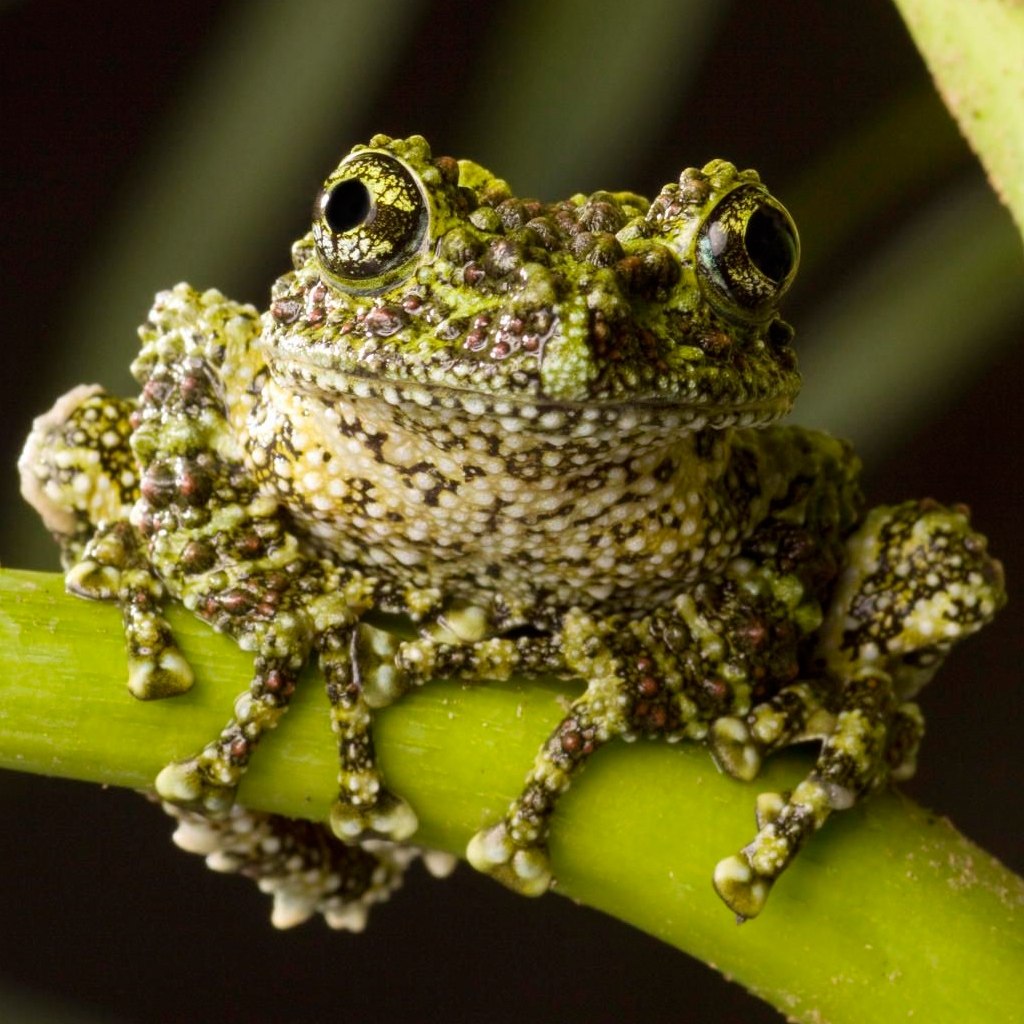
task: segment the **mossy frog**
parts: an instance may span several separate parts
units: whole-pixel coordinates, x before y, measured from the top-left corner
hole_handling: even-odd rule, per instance
[[[124,612],[132,694],[146,700],[185,691],[193,679],[159,610],[163,599],[180,601],[254,654],[254,676],[225,729],[192,759],[166,767],[154,788],[179,820],[178,842],[206,854],[214,867],[246,872],[275,896],[275,922],[287,926],[320,911],[332,925],[354,927],[400,877],[417,824],[413,808],[386,787],[373,758],[371,711],[435,676],[490,680],[516,673],[554,673],[586,684],[542,749],[509,813],[470,842],[469,861],[525,894],[545,892],[552,878],[544,840],[559,796],[595,750],[616,737],[661,736],[704,744],[723,772],[751,780],[765,755],[796,741],[821,740],[816,767],[788,796],[761,795],[756,838],[714,870],[717,892],[740,918],[756,916],[774,882],[813,830],[887,780],[910,774],[923,723],[912,698],[956,640],[977,630],[1003,602],[1001,574],[962,510],[921,501],[863,511],[856,459],[846,444],[815,431],[776,425],[799,391],[791,329],[777,309],[798,268],[798,231],[757,175],[720,160],[684,171],[651,202],[628,192],[599,192],[552,203],[516,198],[506,183],[472,162],[433,156],[424,139],[377,136],[345,157],[316,197],[311,230],[292,247],[293,268],[276,281],[266,313],[183,284],[156,297],[133,369],[142,393],[128,400],[80,386],[37,420],[21,460],[23,491],[61,542],[72,592],[117,601]],[[260,738],[286,711],[300,668],[315,653],[323,670],[340,754],[340,795],[324,827],[234,808],[234,791]],[[418,625],[417,637],[401,642],[364,620],[369,612],[400,613]]]

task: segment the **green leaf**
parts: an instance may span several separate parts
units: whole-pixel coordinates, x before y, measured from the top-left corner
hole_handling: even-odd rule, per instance
[[[986,170],[994,190],[1011,211],[1019,229],[1024,233],[1024,6],[1017,0],[894,0],[934,78],[936,86]]]

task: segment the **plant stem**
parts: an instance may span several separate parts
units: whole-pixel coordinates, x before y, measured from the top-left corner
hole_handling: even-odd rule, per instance
[[[606,911],[714,965],[797,1021],[868,1022],[901,1019],[940,1021],[1024,1021],[1024,995],[1019,981],[1024,963],[1024,883],[942,820],[892,792],[830,821],[778,884],[762,917],[739,928],[710,888],[711,868],[753,836],[753,796],[763,789],[789,789],[808,768],[806,756],[774,757],[755,787],[718,775],[705,752],[691,745],[617,744],[604,750],[558,808],[550,844],[560,892]],[[143,789],[165,762],[192,754],[224,723],[233,697],[248,681],[250,658],[184,611],[170,609],[170,620],[199,680],[191,693],[165,702],[137,703],[124,688],[125,663],[117,611],[65,596],[59,575],[0,571],[0,637],[6,669],[0,695],[0,767]],[[418,810],[422,843],[459,853],[473,831],[499,816],[517,791],[537,745],[561,715],[562,688],[543,682],[471,687],[440,681],[409,695],[377,716],[375,734],[386,778]],[[283,727],[265,741],[240,791],[243,804],[299,817],[322,819],[333,797],[335,751],[324,703],[309,671]]]

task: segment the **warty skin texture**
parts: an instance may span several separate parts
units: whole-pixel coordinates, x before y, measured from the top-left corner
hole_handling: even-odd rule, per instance
[[[811,738],[822,741],[817,766],[790,796],[761,794],[755,839],[713,872],[718,893],[741,919],[758,914],[775,879],[827,816],[913,770],[923,719],[912,699],[955,641],[981,627],[1003,602],[1001,573],[962,510],[920,501],[863,511],[857,459],[845,444],[820,433],[776,424],[799,390],[790,328],[776,311],[799,262],[796,227],[755,175],[721,161],[685,170],[651,202],[630,193],[600,192],[548,204],[515,198],[507,184],[472,162],[433,156],[424,140],[377,137],[345,157],[316,198],[311,232],[293,245],[293,269],[275,282],[266,314],[183,284],[159,295],[141,334],[137,400],[78,387],[37,420],[21,460],[23,490],[61,543],[72,591],[118,602],[124,611],[132,693],[145,700],[185,691],[193,679],[159,610],[164,599],[178,600],[254,653],[254,678],[223,731],[192,759],[166,767],[154,788],[180,823],[176,839],[220,869],[246,872],[275,897],[274,922],[285,927],[320,912],[333,927],[362,927],[367,907],[393,890],[409,860],[416,813],[380,777],[372,748],[372,710],[439,675],[476,681],[540,672],[581,679],[587,686],[544,745],[508,814],[469,843],[469,861],[525,894],[545,892],[552,878],[544,841],[559,797],[595,750],[616,737],[656,736],[704,743],[723,772],[750,780],[771,751]],[[318,656],[339,744],[339,797],[324,827],[234,808],[234,791],[262,734],[282,718],[303,663]],[[365,619],[396,612],[414,621],[419,635],[402,642]]]

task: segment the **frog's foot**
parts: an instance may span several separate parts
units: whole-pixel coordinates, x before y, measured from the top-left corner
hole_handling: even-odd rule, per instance
[[[757,799],[756,814],[759,833],[739,854],[721,860],[714,870],[713,883],[718,894],[741,922],[757,916],[763,908],[774,882],[789,864],[809,836],[821,826],[835,807],[830,802],[830,788],[814,773],[801,783],[788,798],[778,793],[761,793]]]
[[[772,886],[810,836],[823,825],[833,811],[849,809],[865,794],[889,778],[889,746],[892,724],[898,722],[901,734],[912,716],[899,717],[894,708],[891,682],[884,673],[874,672],[846,681],[840,690],[838,715],[823,715],[808,705],[807,723],[834,721],[833,729],[825,738],[814,769],[787,797],[772,793],[762,793],[757,800],[758,835],[738,854],[720,861],[715,870],[713,880],[716,891],[741,921],[759,914]],[[793,734],[791,742],[808,738],[803,731]]]
[[[759,847],[757,839],[738,854],[721,860],[714,869],[713,882],[716,891],[741,922],[756,916],[763,908],[778,871],[764,871],[769,841],[765,838]],[[764,791],[757,796],[755,812],[760,838],[776,832],[771,827],[778,821],[787,805],[787,795]]]
[[[549,890],[553,877],[546,849],[540,845],[513,841],[510,825],[507,820],[475,834],[469,842],[466,852],[469,863],[477,870],[488,875],[519,894],[527,896],[539,896]]]
[[[171,628],[160,611],[158,603],[162,589],[149,567],[140,561],[122,573],[122,586],[119,601],[122,610],[128,662],[128,687],[133,696],[142,700],[159,699],[178,695],[190,689],[194,681],[192,669],[174,640]]]
[[[194,680],[192,668],[172,641],[155,649],[151,646],[146,655],[128,654],[128,687],[133,696],[140,700],[161,699],[178,695],[188,691],[192,687]]]
[[[128,687],[134,697],[145,700],[174,696],[190,689],[194,680],[191,668],[175,643],[171,630],[159,609],[164,589],[144,557],[139,539],[133,527],[123,519],[100,525],[66,575],[67,590],[79,596],[96,600],[115,600],[121,607],[128,659]]]
[[[549,889],[553,876],[546,847],[550,819],[559,796],[568,788],[573,770],[587,755],[575,759],[574,754],[582,751],[584,740],[578,746],[574,737],[580,736],[580,719],[570,715],[553,733],[538,756],[523,791],[500,822],[475,834],[469,842],[466,853],[470,865],[522,895],[539,896]]]
[[[85,545],[80,556],[69,568],[65,576],[65,586],[70,593],[90,600],[109,601],[117,600],[121,592],[123,576],[135,554],[136,544],[130,524],[122,520],[100,526]]]
[[[164,809],[179,821],[173,840],[180,848],[204,856],[209,867],[217,871],[242,874],[256,881],[260,889],[273,897],[272,924],[280,929],[296,926],[318,913],[323,916],[329,927],[357,932],[364,928],[370,906],[387,899],[401,884],[405,869],[420,851],[387,843],[352,846],[339,841],[323,826],[235,807],[228,815],[216,821],[167,803]],[[423,855],[429,870],[438,866],[432,856]]]
[[[370,839],[384,839],[400,843],[414,834],[418,826],[418,820],[410,805],[403,799],[384,787],[377,772],[349,774],[349,786],[342,784],[341,794],[331,807],[329,820],[332,832],[344,842],[355,843]]]
[[[713,877],[713,885],[720,898],[735,913],[738,923],[757,916],[764,907],[774,879],[757,875],[745,852],[721,860],[716,866]]]
[[[155,779],[154,787],[159,797],[167,803],[175,805],[183,809],[219,818],[232,811],[241,770],[233,770],[230,765],[222,763],[211,748],[207,748],[199,756],[180,762],[173,762],[161,770]]]
[[[763,760],[761,747],[753,741],[751,731],[747,722],[737,716],[723,716],[714,721],[709,731],[707,740],[710,753],[719,769],[726,774],[740,781],[751,781],[759,774]]]
[[[582,769],[591,755],[611,737],[625,733],[625,724],[616,714],[610,714],[603,704],[610,694],[604,679],[592,681],[589,690],[572,704],[567,715],[552,732],[538,754],[523,790],[510,807],[502,821],[476,834],[467,848],[467,858],[474,867],[523,895],[538,896],[549,888],[553,878],[546,847],[550,821],[561,796],[569,787],[576,773]]]

